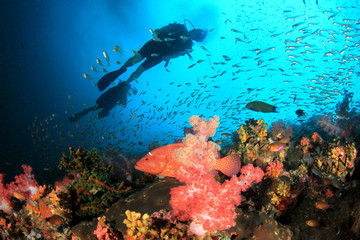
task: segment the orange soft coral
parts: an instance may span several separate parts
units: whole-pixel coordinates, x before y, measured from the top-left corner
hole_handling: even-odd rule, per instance
[[[280,161],[277,161],[273,162],[269,162],[266,168],[266,172],[265,175],[269,177],[270,178],[277,178],[282,174],[283,170],[283,165]]]

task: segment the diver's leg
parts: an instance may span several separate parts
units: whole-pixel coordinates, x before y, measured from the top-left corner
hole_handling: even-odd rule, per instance
[[[121,68],[115,71],[110,72],[103,76],[98,82],[98,87],[99,91],[103,91],[104,90],[114,81],[122,74],[128,69],[126,68],[132,66],[135,64],[139,62],[145,58],[143,56],[139,54],[135,54],[133,57],[129,58]]]
[[[96,106],[91,107],[87,108],[80,112],[74,114],[69,118],[70,122],[77,122],[79,120],[89,112],[92,111],[96,110]]]
[[[152,58],[154,57],[149,57],[137,68],[135,72],[134,71],[126,81],[126,83],[129,83],[136,79],[140,77],[141,74],[145,71],[162,62],[162,58],[160,57]]]
[[[120,69],[125,69],[126,72],[126,68],[130,67],[134,65],[144,59],[144,57],[140,54],[136,53],[133,57],[129,58]]]
[[[144,66],[143,65],[142,63],[136,70],[137,71],[134,71],[126,81],[127,84],[140,77],[141,74],[146,70]]]

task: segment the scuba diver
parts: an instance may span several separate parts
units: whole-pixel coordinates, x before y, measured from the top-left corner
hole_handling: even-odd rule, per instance
[[[145,71],[155,66],[163,61],[166,61],[165,67],[167,67],[170,59],[185,55],[186,54],[192,59],[190,53],[192,50],[193,41],[202,42],[205,38],[207,34],[207,30],[197,29],[185,18],[184,24],[174,23],[155,30],[149,29],[149,30],[154,37],[146,43],[138,52],[134,52],[134,56],[128,59],[122,67],[116,71],[110,72],[105,75],[99,80],[97,84],[99,91],[103,91],[114,81],[130,67],[146,58],[146,59],[130,76],[125,82],[128,83],[136,79]],[[187,20],[193,27],[192,31],[188,31],[185,24]]]
[[[103,91],[122,74],[130,67],[145,59],[135,71],[130,76],[126,81],[122,81],[102,94],[97,100],[95,106],[87,108],[80,112],[72,115],[69,120],[72,122],[76,122],[89,112],[101,109],[97,116],[101,118],[109,115],[111,109],[120,103],[124,108],[127,103],[127,95],[129,90],[131,89],[130,82],[140,77],[143,72],[155,66],[163,61],[166,61],[165,67],[167,67],[170,59],[185,55],[186,54],[192,59],[190,53],[192,50],[193,40],[200,42],[204,40],[207,34],[207,30],[196,29],[191,22],[185,19],[184,24],[174,23],[155,30],[149,29],[154,38],[145,43],[138,52],[133,51],[135,55],[127,60],[120,69],[108,73],[101,78],[97,84],[99,91]],[[193,29],[188,31],[185,25],[186,21],[188,21],[192,25]],[[134,95],[135,95],[136,89],[132,88]]]
[[[76,122],[79,120],[88,113],[92,111],[100,110],[98,114],[98,118],[102,118],[105,117],[110,114],[110,110],[117,105],[121,105],[125,107],[127,103],[127,98],[128,92],[130,89],[130,84],[126,84],[125,82],[121,82],[121,83],[105,92],[96,100],[96,104],[93,106],[85,109],[79,112],[74,114],[69,118],[70,122]],[[137,94],[137,92],[136,88],[131,88],[133,95]]]

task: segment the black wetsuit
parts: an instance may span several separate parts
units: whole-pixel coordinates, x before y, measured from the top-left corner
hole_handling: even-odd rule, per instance
[[[134,72],[136,76],[131,79],[128,79],[128,83],[140,76],[142,72],[149,69],[163,61],[167,61],[166,66],[169,59],[178,57],[187,54],[190,56],[189,53],[192,49],[193,43],[190,37],[190,33],[186,29],[185,25],[176,23],[174,23],[165,26],[159,29],[154,30],[157,36],[157,40],[152,39],[145,44],[137,53],[142,57],[135,56],[131,58],[119,69],[115,71],[110,72],[104,75],[98,82],[98,87],[99,91],[103,91],[114,81],[122,74],[126,71],[127,67],[131,66],[137,63],[145,58],[145,61],[139,66],[143,67],[138,70],[138,69]]]
[[[167,41],[163,40],[163,41],[150,40],[137,52],[142,56],[147,59],[141,65],[147,70],[163,61],[166,61],[172,58],[175,58],[186,54],[186,52],[192,49],[193,43],[190,38],[184,39],[179,38],[175,38]]]

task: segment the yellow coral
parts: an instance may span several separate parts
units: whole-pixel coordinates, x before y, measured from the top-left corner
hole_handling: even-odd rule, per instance
[[[262,143],[265,139],[266,141],[267,133],[267,129],[266,128],[262,128],[259,133],[258,136],[260,139],[260,143]]]
[[[59,206],[60,200],[57,195],[55,190],[51,190],[53,191],[48,195],[50,199],[50,200],[55,206]]]
[[[241,142],[241,143],[245,143],[247,139],[246,132],[244,128],[244,125],[241,125],[237,132],[239,136],[239,138]]]
[[[301,175],[306,175],[307,173],[308,172],[306,167],[302,164],[302,166],[301,164],[298,168],[298,175],[303,176]]]
[[[255,122],[257,122],[257,125],[263,125],[264,123],[264,119],[259,119]],[[267,125],[267,124],[266,123],[266,125]]]
[[[137,239],[144,235],[148,231],[149,223],[148,218],[149,220],[149,216],[146,212],[142,217],[141,213],[137,213],[134,211],[127,210],[125,213],[127,217],[123,222],[127,227],[128,228],[127,232],[128,236],[132,236],[132,239]]]
[[[332,159],[337,160],[339,157],[340,159],[344,164],[345,162],[345,156],[346,158],[345,150],[344,148],[340,146],[341,147],[336,147],[331,149],[331,155],[332,153],[331,158],[334,158]]]
[[[278,194],[281,196],[287,196],[290,190],[290,185],[284,182],[280,182],[277,187],[276,192]]]
[[[281,199],[276,193],[272,192],[271,202],[274,206],[275,205],[279,204]]]

